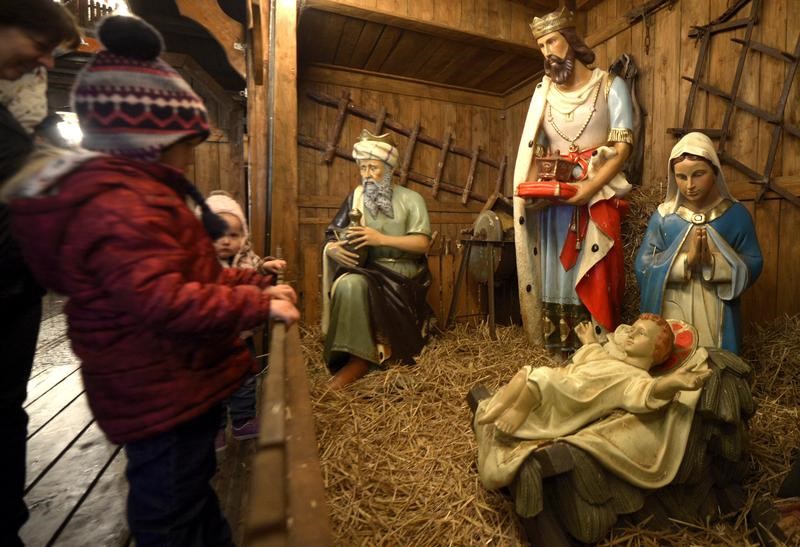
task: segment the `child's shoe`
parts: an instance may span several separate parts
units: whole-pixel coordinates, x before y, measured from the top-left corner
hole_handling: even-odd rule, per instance
[[[225,450],[227,446],[227,440],[226,431],[223,427],[223,429],[219,429],[215,438],[215,451],[219,453]]]
[[[259,425],[257,419],[253,418],[237,425],[233,423],[232,427],[233,437],[238,441],[252,439],[258,437],[259,433]]]

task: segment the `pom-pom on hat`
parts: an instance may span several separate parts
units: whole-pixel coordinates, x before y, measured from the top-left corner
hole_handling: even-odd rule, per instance
[[[209,132],[207,111],[202,100],[173,68],[158,57],[163,49],[163,39],[156,29],[140,18],[127,16],[110,16],[101,21],[97,34],[105,49],[97,54],[79,75],[72,93],[72,104],[84,135],[82,145],[88,149],[145,161],[156,161],[162,150],[180,140],[196,136],[207,137]]]

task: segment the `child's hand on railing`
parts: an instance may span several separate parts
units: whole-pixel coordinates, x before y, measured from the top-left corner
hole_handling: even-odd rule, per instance
[[[281,259],[274,259],[272,260],[267,260],[263,262],[259,265],[259,273],[264,274],[277,274],[285,270],[286,266],[286,261]]]
[[[268,295],[272,299],[289,301],[294,304],[297,302],[297,297],[296,293],[292,287],[284,284],[285,285],[275,285],[264,289],[264,293]]]
[[[300,314],[296,307],[292,303],[287,300],[283,300],[275,299],[270,302],[270,317],[275,320],[283,322],[289,325],[299,320]]]

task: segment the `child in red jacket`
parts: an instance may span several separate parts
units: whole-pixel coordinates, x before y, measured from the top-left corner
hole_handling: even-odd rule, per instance
[[[106,18],[97,33],[106,50],[97,54],[77,78],[72,101],[84,134],[83,151],[43,151],[3,188],[13,213],[12,226],[37,281],[70,299],[65,307],[72,348],[81,361],[81,372],[90,405],[97,422],[112,442],[125,445],[129,486],[128,521],[137,545],[232,545],[230,530],[209,482],[217,469],[213,443],[220,419],[220,403],[233,393],[256,365],[238,333],[264,323],[271,317],[290,322],[299,319],[292,288],[273,285],[271,276],[262,276],[254,271],[220,267],[212,241],[227,229],[182,174],[193,158],[193,148],[209,135],[205,105],[186,82],[158,56],[164,44],[156,30],[135,17]],[[202,208],[202,225],[186,202],[189,198]]]
[[[246,217],[239,203],[229,194],[222,190],[214,190],[206,200],[210,210],[226,221],[228,228],[220,238],[214,241],[214,247],[221,265],[228,268],[253,269],[264,275],[277,274],[285,269],[286,261],[272,257],[260,258],[252,249]],[[256,376],[251,374],[246,377],[241,387],[224,402],[225,409],[218,434],[215,440],[215,449],[219,452],[227,447],[226,435],[227,417],[230,416],[233,438],[240,441],[257,437],[259,428],[256,418]],[[247,330],[239,335],[255,356],[255,346],[253,340],[253,331]]]

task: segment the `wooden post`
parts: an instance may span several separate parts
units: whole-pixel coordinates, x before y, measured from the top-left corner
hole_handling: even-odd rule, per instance
[[[496,180],[494,196],[502,195],[502,191],[504,183],[505,178],[505,174],[507,166],[507,157],[508,156],[504,155],[498,170],[498,175]]]
[[[267,219],[269,214],[268,207],[269,198],[268,193],[268,148],[269,135],[266,86],[257,84],[259,80],[264,81],[263,59],[268,56],[268,43],[260,43],[266,39],[266,35],[255,30],[268,28],[269,10],[268,4],[261,5],[257,0],[252,0],[248,2],[250,20],[249,25],[253,31],[247,34],[250,41],[247,51],[248,68],[247,88],[248,144],[247,151],[248,173],[249,217],[251,229],[251,241],[254,252],[262,256],[269,254],[266,243],[268,235]]]
[[[453,132],[452,127],[448,126],[443,137],[443,143],[439,160],[437,164],[437,168],[432,189],[432,194],[433,198],[437,198],[445,164],[450,147]]]
[[[262,10],[260,0],[252,0],[249,4],[250,21],[249,36],[249,53],[251,61],[248,74],[249,78],[253,80],[256,85],[263,86],[265,78],[265,65],[267,64],[268,38],[269,5],[266,3]]]
[[[387,109],[385,105],[382,105],[376,118],[374,132],[375,135],[381,135],[383,131],[384,124],[386,117],[387,113]]]
[[[244,35],[242,25],[237,21],[231,18],[221,9],[217,0],[176,0],[177,7],[181,15],[192,19],[205,28],[220,44],[230,64],[240,76],[245,77],[246,69],[245,56],[241,50],[236,49],[235,44],[244,42]]]
[[[297,83],[297,3],[279,0],[274,3],[275,12],[272,16],[274,35],[274,50],[271,54],[269,90],[273,123],[271,167],[271,238],[271,249],[282,246],[287,264],[287,280],[293,280],[297,274],[299,250],[299,217],[297,204],[298,180],[297,122],[298,118]]]
[[[463,191],[461,200],[462,204],[466,204],[470,196],[474,182],[476,173],[478,157],[480,153],[480,146],[476,146],[474,150],[472,155],[471,160],[467,182]]]
[[[408,179],[408,175],[417,139],[420,132],[420,122],[418,119],[410,136],[404,158],[400,173],[400,179],[399,184],[404,187]]]
[[[335,156],[336,150],[347,114],[347,110],[350,99],[350,91],[344,91],[339,101],[335,123],[331,131],[328,145],[325,151],[323,158],[325,163],[330,164],[333,160]]]

